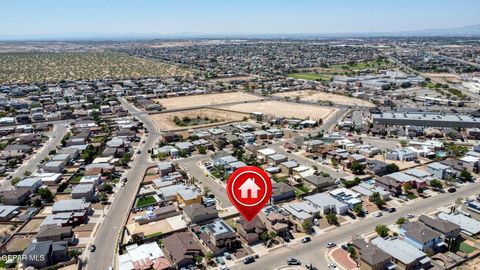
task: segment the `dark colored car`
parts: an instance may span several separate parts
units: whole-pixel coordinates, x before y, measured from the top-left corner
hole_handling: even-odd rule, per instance
[[[243,259],[243,261],[244,264],[249,264],[254,262],[255,260],[256,259],[252,256],[249,256]]]
[[[311,238],[307,236],[308,237],[304,237],[301,241],[303,243],[307,243],[311,241]]]
[[[456,192],[456,188],[452,188],[454,187],[450,188],[447,190],[449,193],[453,193]]]

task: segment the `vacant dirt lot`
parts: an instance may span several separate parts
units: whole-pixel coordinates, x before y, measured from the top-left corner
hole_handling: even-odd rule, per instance
[[[241,121],[246,115],[248,118],[248,114],[242,113],[236,113],[213,109],[198,109],[194,110],[190,110],[177,112],[154,114],[149,116],[155,123],[161,131],[178,130],[196,128],[204,126],[211,126],[220,125],[230,121]],[[184,117],[194,118],[198,117],[203,118],[207,117],[212,120],[218,120],[207,125],[187,126],[177,126],[173,120],[174,116],[176,116],[181,119]]]
[[[373,103],[361,99],[353,98],[341,95],[316,91],[312,90],[304,90],[300,91],[288,92],[274,94],[274,96],[285,97],[289,97],[294,100],[298,95],[301,100],[317,102],[318,101],[331,101],[336,104],[347,105],[351,106],[358,105],[373,107],[376,107]]]
[[[261,112],[267,114],[278,116],[282,116],[291,118],[308,119],[314,120],[325,119],[333,113],[335,109],[329,108],[310,105],[290,103],[286,102],[274,101],[265,101],[267,102],[245,103],[241,104],[231,105],[222,106],[221,108],[247,113],[256,112]]]
[[[235,102],[240,101],[248,101],[261,99],[259,97],[245,93],[239,92],[232,92],[230,93],[226,93],[210,94],[189,96],[185,96],[168,98],[157,99],[154,101],[158,102],[168,109],[174,109],[194,107],[200,106],[215,105],[219,104]]]

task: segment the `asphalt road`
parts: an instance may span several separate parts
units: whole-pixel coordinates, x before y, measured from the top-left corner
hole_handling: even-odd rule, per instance
[[[120,189],[113,201],[104,220],[98,229],[95,238],[96,251],[91,253],[87,250],[84,256],[86,259],[86,269],[90,269],[94,270],[101,269],[107,269],[110,265],[117,269],[114,264],[114,259],[117,252],[117,241],[120,235],[123,231],[124,223],[127,217],[136,195],[146,169],[155,164],[148,161],[148,149],[153,148],[156,140],[160,135],[157,131],[155,124],[144,115],[138,114],[135,116],[144,123],[144,127],[149,130],[149,136],[145,138],[145,143],[140,145],[138,149],[141,150],[141,154],[133,157],[131,167],[128,171],[126,176],[128,180],[125,186]],[[122,105],[131,112],[138,112],[133,106],[122,101]]]
[[[214,194],[220,205],[224,208],[228,207],[232,205],[226,193],[225,187],[213,179],[209,176],[205,176],[204,172],[198,165],[197,167],[196,163],[201,160],[209,158],[206,155],[196,156],[190,158],[182,159],[175,162],[188,170],[188,172],[198,180],[200,180],[202,185],[209,188],[212,193]]]
[[[5,180],[0,187],[0,191],[12,190],[13,186],[10,181],[16,177],[22,178],[26,171],[34,172],[38,169],[37,165],[43,160],[47,157],[50,151],[55,149],[60,143],[67,131],[66,123],[59,123],[54,125],[53,131],[46,135],[52,138],[45,144],[43,148],[30,159],[20,167],[14,172],[9,180]]]
[[[413,202],[397,209],[395,213],[386,213],[381,217],[369,217],[350,224],[343,225],[328,232],[314,236],[312,236],[312,241],[306,244],[296,243],[289,246],[272,251],[261,257],[255,262],[246,266],[240,261],[230,269],[243,270],[252,270],[275,269],[286,265],[286,258],[291,257],[295,257],[301,260],[303,264],[307,263],[311,263],[320,270],[328,270],[327,261],[325,257],[326,245],[327,242],[334,242],[339,244],[349,240],[354,236],[373,232],[375,227],[380,224],[385,224],[387,225],[395,223],[398,218],[410,214],[417,216],[423,213],[428,213],[439,207],[453,203],[459,198],[464,198],[479,193],[480,187],[480,182],[460,187],[456,193],[446,193]]]

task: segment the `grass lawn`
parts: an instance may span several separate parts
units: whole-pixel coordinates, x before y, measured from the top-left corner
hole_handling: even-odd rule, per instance
[[[71,188],[67,188],[62,192],[67,193],[71,193],[72,189]]]
[[[102,136],[97,136],[99,137],[94,137],[92,138],[92,142],[100,142],[106,137]]]
[[[140,198],[137,200],[136,207],[142,207],[154,204],[157,202],[153,196],[148,196],[144,198]]]
[[[290,73],[286,76],[289,77],[297,79],[311,80],[330,81],[332,77],[332,76],[322,74],[312,73]]]
[[[463,241],[460,245],[459,250],[464,253],[467,254],[471,253],[476,250],[475,249],[475,248],[469,245],[464,242]]]
[[[280,183],[288,183],[288,176],[277,177],[275,176],[274,175],[273,179],[275,182]]]
[[[158,233],[154,233],[146,236],[146,238],[153,238],[159,236],[163,235],[162,234],[162,232],[156,232]]]
[[[80,175],[76,175],[69,180],[70,183],[79,183],[81,179],[84,175],[82,174],[78,174]]]
[[[309,188],[304,185],[298,187],[296,187],[304,193],[306,193],[310,192]]]
[[[417,198],[417,196],[412,193],[408,193],[405,195],[409,200],[413,200]]]

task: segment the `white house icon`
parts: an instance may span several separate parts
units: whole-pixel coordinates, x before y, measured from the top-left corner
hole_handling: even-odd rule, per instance
[[[257,198],[260,188],[255,182],[253,178],[249,178],[238,188],[241,192],[241,198],[253,198]],[[248,195],[250,191],[250,197]]]

